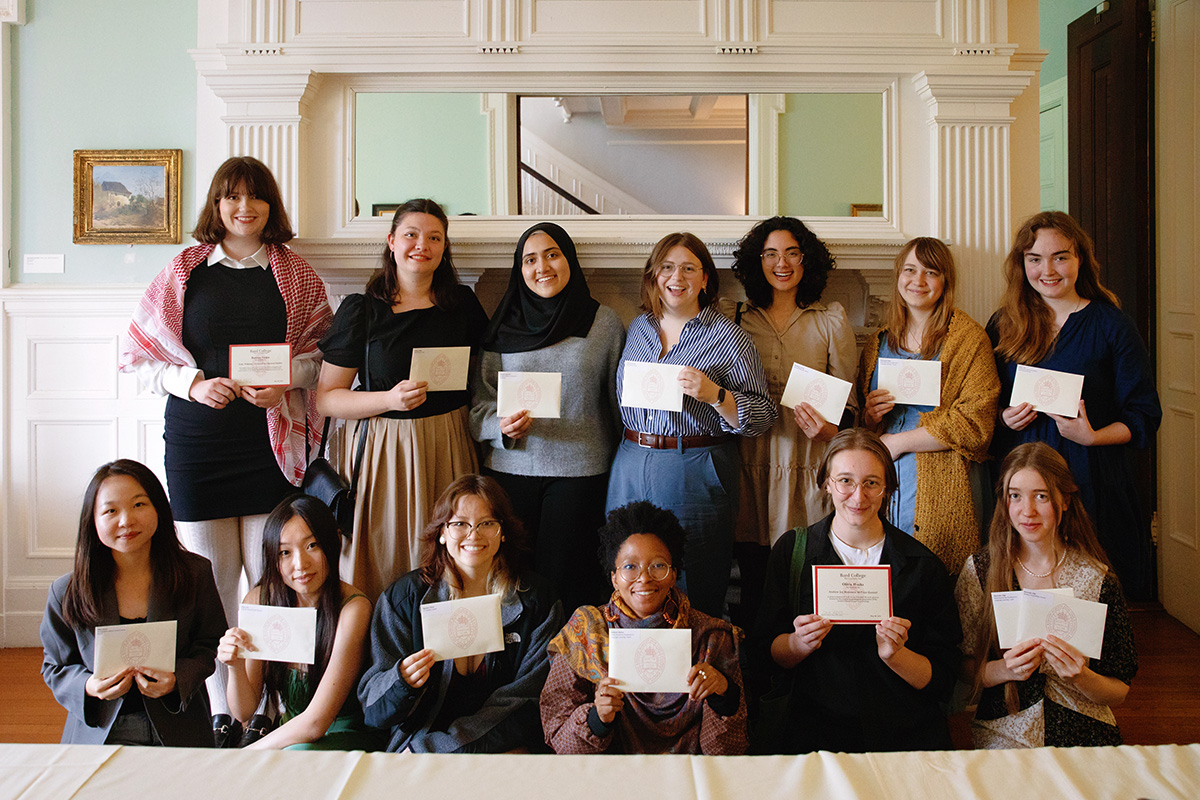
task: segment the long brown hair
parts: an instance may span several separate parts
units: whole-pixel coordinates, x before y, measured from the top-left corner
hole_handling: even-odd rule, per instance
[[[898,289],[899,277],[911,253],[926,269],[935,270],[942,275],[944,284],[942,294],[925,328],[919,351],[920,357],[927,360],[935,357],[945,341],[955,306],[956,266],[950,250],[942,241],[931,237],[917,237],[906,243],[894,260],[893,293],[889,308],[889,319],[886,331],[888,345],[895,351],[903,349],[904,334],[910,321],[909,310]]]
[[[268,220],[259,238],[262,244],[284,244],[295,237],[277,183],[268,167],[257,159],[249,156],[237,156],[227,160],[219,167],[210,184],[206,201],[192,235],[197,241],[210,244],[220,244],[226,237],[227,231],[221,219],[219,208],[221,199],[231,194],[240,186],[249,194],[267,203],[269,207]]]
[[[129,476],[142,487],[159,517],[149,548],[153,587],[181,606],[191,602],[196,592],[194,580],[187,567],[185,551],[177,539],[173,516],[166,493],[158,479],[148,467],[134,460],[120,459],[103,465],[96,470],[85,491],[80,515],[73,570],[63,597],[63,619],[76,629],[93,628],[103,622],[103,603],[105,595],[114,586],[116,569],[112,551],[100,541],[95,521],[95,508],[98,492],[105,479],[116,476]]]
[[[524,527],[512,508],[511,502],[501,486],[492,478],[475,474],[469,474],[460,477],[450,484],[436,502],[431,519],[421,534],[421,556],[419,572],[424,583],[431,587],[441,580],[446,580],[450,588],[452,597],[459,597],[465,586],[464,577],[442,541],[445,526],[454,515],[459,501],[468,496],[478,497],[488,505],[493,518],[500,522],[502,538],[488,577],[488,591],[510,597],[519,587],[520,572],[526,550]]]
[[[676,232],[663,237],[654,247],[644,266],[641,290],[641,308],[659,319],[663,317],[663,304],[657,286],[658,267],[672,248],[682,246],[694,255],[700,263],[707,280],[705,288],[699,295],[699,308],[704,309],[717,298],[719,289],[719,279],[714,261],[706,245],[694,234],[687,232]]]
[[[1053,311],[1028,280],[1025,270],[1025,253],[1034,246],[1039,230],[1046,228],[1054,229],[1072,243],[1079,261],[1079,270],[1074,289],[1081,298],[1120,307],[1119,299],[1101,283],[1092,239],[1073,217],[1061,211],[1045,211],[1031,216],[1015,231],[1013,244],[1003,266],[1007,285],[996,319],[998,338],[995,350],[1009,362],[1032,364],[1040,362],[1053,350],[1055,338]]]
[[[419,198],[409,200],[397,208],[392,219],[389,236],[393,235],[405,217],[413,213],[422,213],[435,217],[441,224],[444,236],[444,248],[442,258],[433,275],[430,290],[434,304],[438,309],[445,311],[453,310],[457,304],[456,295],[459,279],[452,260],[450,241],[448,235],[448,218],[441,206],[431,199]],[[367,295],[391,304],[395,303],[400,289],[396,261],[389,244],[385,241],[381,255],[380,266],[368,281],[365,290]]]
[[[1026,469],[1033,469],[1045,480],[1055,509],[1059,515],[1057,534],[1067,552],[1077,552],[1116,577],[1108,558],[1096,537],[1092,523],[1083,504],[1077,484],[1064,458],[1044,442],[1032,442],[1017,446],[1006,456],[1001,466],[1001,477],[997,483],[995,509],[990,523],[988,546],[988,568],[983,587],[985,602],[978,639],[972,643],[976,670],[972,692],[977,697],[982,685],[983,671],[987,661],[1001,658],[991,600],[991,593],[1013,591],[1015,557],[1021,537],[1011,523],[1007,494],[1010,481],[1015,474]],[[1005,699],[1010,712],[1015,713],[1018,707],[1016,686],[1010,683],[1005,686]]]

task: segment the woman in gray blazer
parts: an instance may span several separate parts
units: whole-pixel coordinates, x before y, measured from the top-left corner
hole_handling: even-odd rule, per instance
[[[80,744],[133,744],[208,747],[214,744],[204,680],[214,671],[216,646],[227,625],[208,560],[184,551],[176,537],[172,513],[161,484],[150,470],[136,461],[120,460],[99,467],[85,491],[73,571],[53,582],[40,632],[44,650],[43,677],[58,702],[69,711],[61,742]],[[176,620],[175,667],[173,673],[143,666],[125,668],[110,676],[93,673],[96,626]]]

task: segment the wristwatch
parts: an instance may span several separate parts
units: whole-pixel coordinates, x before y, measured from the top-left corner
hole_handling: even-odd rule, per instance
[[[726,395],[726,388],[719,388],[717,399],[714,403],[710,404],[714,406],[719,406],[724,402]]]

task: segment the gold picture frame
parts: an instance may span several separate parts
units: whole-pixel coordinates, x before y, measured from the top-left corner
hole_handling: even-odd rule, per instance
[[[78,244],[181,244],[180,207],[180,187],[181,149],[161,149],[157,150],[74,150],[74,191],[73,242]]]
[[[883,208],[882,204],[853,203],[851,206],[851,217],[882,217]]]

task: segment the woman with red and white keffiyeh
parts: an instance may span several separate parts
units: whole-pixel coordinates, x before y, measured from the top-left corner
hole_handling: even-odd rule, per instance
[[[318,415],[306,395],[315,385],[320,365],[319,340],[332,320],[325,286],[310,266],[283,244],[294,237],[276,182],[265,164],[249,156],[228,159],[215,174],[193,235],[201,244],[185,249],[154,279],[136,308],[121,355],[121,371],[134,372],[149,391],[168,396],[165,414],[165,462],[169,495],[181,540],[188,549],[209,559],[227,617],[235,620],[243,568],[251,586],[259,581],[262,527],[270,511],[301,482],[305,467],[306,411],[310,437],[319,438]],[[291,382],[286,386],[257,387],[239,384],[229,376],[231,344],[290,344]],[[223,670],[218,670],[209,687],[215,713],[226,712]]]

